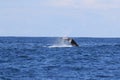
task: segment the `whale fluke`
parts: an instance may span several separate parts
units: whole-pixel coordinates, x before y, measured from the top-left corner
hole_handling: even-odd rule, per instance
[[[65,41],[67,41],[73,46],[79,46],[75,41],[73,38],[63,37],[64,42]]]

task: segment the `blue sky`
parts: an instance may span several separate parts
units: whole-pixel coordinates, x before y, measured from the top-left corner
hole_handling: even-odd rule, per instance
[[[1,0],[0,3],[0,36],[39,36],[37,37],[44,36],[66,36],[85,37],[120,37],[120,0]]]

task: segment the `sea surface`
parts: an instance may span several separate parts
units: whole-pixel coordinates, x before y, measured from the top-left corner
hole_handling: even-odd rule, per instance
[[[61,43],[60,38],[58,37],[0,37],[0,80],[120,80],[120,38],[76,38],[78,37],[72,38],[81,46],[77,47],[72,47],[68,45]]]

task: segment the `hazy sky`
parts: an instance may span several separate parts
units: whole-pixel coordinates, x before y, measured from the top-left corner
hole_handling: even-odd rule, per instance
[[[68,36],[87,37],[120,37],[120,0],[0,0],[0,36],[39,36],[37,37],[44,36],[63,36],[67,35]]]

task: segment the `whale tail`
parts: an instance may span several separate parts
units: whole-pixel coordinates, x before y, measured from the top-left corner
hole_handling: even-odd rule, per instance
[[[76,43],[78,42],[74,42],[76,41],[72,38],[64,37],[63,38],[64,41],[68,41],[72,46],[80,46]]]

